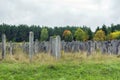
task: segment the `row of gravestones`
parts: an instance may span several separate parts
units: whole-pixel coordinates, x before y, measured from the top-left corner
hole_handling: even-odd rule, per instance
[[[24,42],[22,46],[20,44],[16,44],[15,42],[15,44],[11,42],[10,42],[8,47],[8,43],[6,41],[6,37],[4,33],[2,36],[2,43],[0,44],[0,48],[2,52],[2,59],[4,59],[6,55],[7,50],[9,50],[9,52],[12,56],[13,54],[13,52],[15,48],[19,49],[17,48],[22,48],[23,50],[23,52],[25,52],[29,53],[30,63],[32,60],[32,58],[34,54],[39,52],[40,48],[39,50],[40,46],[42,49],[40,50],[46,50],[48,53],[48,50],[50,54],[56,57],[57,58],[55,59],[60,58],[60,52],[61,48],[60,50],[61,43],[60,39],[61,40],[59,36],[54,37],[50,37],[49,46],[47,42],[39,45],[39,43],[37,39],[34,43],[34,33],[33,32],[29,32],[29,42],[27,43]],[[47,45],[45,47],[42,45]],[[50,48],[47,48],[48,47]]]
[[[83,42],[74,41],[72,42],[66,42],[62,41],[61,44],[61,50],[64,50],[66,52],[80,52],[87,51],[89,53],[97,51],[101,51],[103,53],[116,54],[120,54],[120,41],[118,40],[114,41],[116,40],[112,41],[110,41],[98,42],[93,41]],[[34,47],[33,52],[36,53],[44,52],[46,53],[50,52],[50,42],[40,42],[37,40],[34,42],[33,49]],[[15,43],[10,42],[8,46],[6,46],[7,50],[9,50],[10,54],[11,54],[13,53],[15,48],[22,48],[23,50],[23,52],[28,53],[29,53],[29,43],[25,42],[24,41],[22,45],[19,45]],[[0,45],[1,47],[2,49],[2,44]]]
[[[66,42],[62,41],[61,44],[61,50],[64,50],[66,52],[81,52],[85,51],[89,53],[94,52],[101,51],[103,53],[116,54],[120,54],[120,41],[118,40],[114,41],[116,40],[112,41],[110,41],[98,42],[94,41],[82,42],[75,41],[71,42]],[[38,53],[42,52],[49,53],[50,51],[50,43],[51,43],[50,41],[46,42],[40,42],[37,40],[32,44],[34,44],[33,51],[34,53]],[[29,53],[29,43],[27,42],[23,42],[23,44],[21,45],[16,44],[18,43],[14,43],[10,42],[7,47],[7,50],[11,51],[10,52],[11,55],[13,53],[15,48],[19,48],[23,49],[23,52],[28,53]]]
[[[67,42],[61,41],[60,44],[60,50],[63,50],[65,52],[87,52],[88,54],[88,55],[92,53],[93,52],[100,52],[104,54],[104,53],[111,54],[120,54],[120,40],[113,40],[111,41],[93,41],[81,42],[77,41]],[[42,52],[49,53],[50,51],[51,46],[50,45],[51,42],[50,41],[44,42],[39,42],[37,39],[34,43],[34,53],[38,53]],[[23,48],[24,52],[28,53],[29,47],[28,49],[29,44],[28,43],[24,43],[23,46]]]
[[[92,41],[82,42],[77,41],[67,42],[62,41],[62,50],[64,50],[66,52],[86,52],[90,53],[98,49],[95,49],[95,46],[99,46],[97,45]]]
[[[94,41],[82,42],[75,41],[71,42],[66,42],[62,41],[61,44],[61,50],[64,50],[66,52],[80,52],[87,51],[89,53],[93,52],[100,51],[103,53],[116,54],[120,54],[120,41],[118,40],[113,40],[115,41],[111,41],[97,42]],[[38,53],[42,52],[49,53],[50,51],[50,41],[48,42],[40,42],[37,40],[34,42],[33,53]],[[14,49],[16,48],[20,48],[23,49],[23,52],[28,53],[29,53],[29,43],[27,42],[23,42],[23,44],[21,45],[16,44],[18,43],[14,43],[10,42],[6,47],[6,49],[10,52],[8,53],[12,54],[14,53]],[[2,50],[2,43],[0,46]]]
[[[2,51],[2,57],[3,59],[6,53],[7,48],[8,49],[10,54],[12,55],[14,51],[15,48],[20,48],[24,51],[22,52],[29,53],[30,60],[31,60],[33,55],[36,53],[45,52],[45,53],[49,53],[57,58],[61,57],[60,56],[60,51],[63,50],[65,52],[87,52],[87,55],[89,55],[94,52],[98,52],[99,51],[104,54],[104,53],[111,54],[120,54],[120,40],[104,41],[93,41],[81,42],[77,41],[67,42],[61,41],[60,37],[58,36],[54,37],[50,37],[50,41],[46,42],[40,42],[37,40],[34,41],[34,34],[35,33],[31,32],[29,34],[29,42],[23,42],[23,44],[22,45],[15,43],[10,42],[8,47],[6,44],[6,38],[4,34],[2,36],[2,42],[0,46]]]
[[[93,52],[98,52],[98,51],[104,54],[104,53],[111,54],[120,54],[120,40],[113,40],[111,41],[93,41],[81,42],[77,41],[67,42],[62,41],[61,44],[62,42],[62,50],[66,51],[67,52],[71,52],[69,51],[74,52],[83,52],[84,51],[88,53],[88,55],[92,53]]]

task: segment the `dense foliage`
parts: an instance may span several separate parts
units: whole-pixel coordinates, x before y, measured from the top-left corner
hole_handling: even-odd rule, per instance
[[[72,34],[70,30],[65,30],[63,33],[63,39],[66,41],[72,41],[73,39],[73,38]]]
[[[42,28],[41,33],[41,37],[40,35],[41,41],[46,41],[48,38],[48,30],[46,28]]]
[[[102,30],[99,30],[95,33],[94,40],[99,41],[104,41],[106,39],[105,34],[106,33]]]
[[[110,34],[108,38],[111,40],[116,39],[120,39],[120,31],[116,31],[111,33]]]
[[[40,27],[42,26],[32,25],[31,26],[20,24],[22,25],[12,25],[4,24],[0,24],[0,42],[1,40],[1,36],[4,32],[6,34],[8,42],[9,41],[14,41],[19,42],[24,41],[28,41],[29,37],[29,32],[32,31],[34,32],[35,39],[37,39],[42,40],[43,36],[42,38],[43,33],[42,30],[43,28],[47,29],[47,34],[48,32],[47,39],[44,40],[49,40],[50,36],[60,35],[61,39],[61,40],[65,40],[66,39],[64,35],[63,37],[63,34],[65,30],[69,30],[71,33],[71,35],[66,37],[70,38],[70,39],[66,41],[79,40],[76,37],[76,33],[76,32],[78,28],[82,30],[87,36],[88,37],[84,36],[83,35],[84,39],[81,41],[86,40],[93,40],[93,38],[95,35],[97,31],[101,29],[103,31],[104,31],[106,39],[107,40],[109,40],[111,35],[113,35],[111,36],[115,38],[111,38],[114,39],[120,39],[119,37],[115,37],[113,36],[117,36],[115,35],[110,34],[113,33],[117,31],[120,31],[120,24],[115,25],[113,24],[110,26],[102,25],[100,28],[99,26],[97,27],[95,32],[92,32],[92,31],[89,27],[85,26],[68,26],[54,27],[55,28],[44,26]],[[81,35],[79,34],[77,34],[77,35]],[[70,40],[71,39],[73,40]]]
[[[85,33],[86,32],[81,29],[79,27],[75,32],[75,34],[74,35],[76,40],[79,41],[83,41],[87,40],[87,34]]]

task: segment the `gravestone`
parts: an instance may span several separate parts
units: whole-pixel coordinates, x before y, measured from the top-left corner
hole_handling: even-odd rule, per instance
[[[10,41],[9,46],[10,51],[10,55],[13,55],[13,45],[12,41]]]
[[[29,55],[30,63],[32,61],[32,57],[34,53],[34,33],[33,32],[29,32]]]
[[[60,58],[61,56],[61,40],[59,36],[54,36],[56,37],[50,37],[50,43],[51,47],[50,45],[51,49],[50,47],[51,51],[50,50],[51,54],[51,55],[56,57],[56,59]]]
[[[34,44],[35,48],[34,46],[35,50],[35,53],[38,53],[39,49],[39,42],[37,38],[35,41],[35,46]]]
[[[118,55],[120,55],[120,43],[119,41],[118,48]]]
[[[111,55],[112,53],[112,46],[111,41],[108,41],[107,49],[107,53]]]
[[[22,44],[23,53],[26,52],[26,44],[24,40]]]
[[[91,55],[91,54],[92,48],[91,50],[92,43],[93,42],[89,41],[87,43],[87,56]]]
[[[2,34],[2,59],[4,59],[6,54],[6,35],[4,34]]]
[[[75,52],[79,52],[79,41],[75,41],[75,49],[74,47]]]
[[[44,41],[45,47],[45,53],[48,53],[49,51],[49,42],[47,40],[45,43]]]
[[[107,53],[107,41],[102,41],[101,48],[101,52],[102,54]]]
[[[112,42],[111,40],[112,48],[112,52],[113,54],[117,54],[118,52],[118,47],[117,49],[118,41],[117,40],[113,40]]]
[[[61,44],[61,48],[64,52],[65,50],[65,48],[66,42],[62,41]]]
[[[6,35],[4,34],[2,34],[2,59],[4,59],[6,54]]]

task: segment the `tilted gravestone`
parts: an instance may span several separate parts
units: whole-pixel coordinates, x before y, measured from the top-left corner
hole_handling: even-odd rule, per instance
[[[32,57],[34,53],[34,33],[33,32],[29,32],[29,53],[30,63],[32,61]]]
[[[56,37],[50,37],[50,44],[51,46],[50,47],[51,51],[50,49],[51,55],[56,57],[56,59],[60,58],[61,54],[61,40],[59,36],[54,36]]]
[[[2,59],[4,59],[6,54],[6,35],[4,34],[2,34]]]

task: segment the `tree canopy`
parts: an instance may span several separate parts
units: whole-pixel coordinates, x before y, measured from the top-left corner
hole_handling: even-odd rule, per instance
[[[106,37],[105,34],[106,33],[102,30],[99,30],[95,33],[94,40],[99,41],[104,41]]]
[[[41,33],[41,37],[40,35],[41,41],[46,41],[48,38],[48,30],[46,28],[42,28]]]
[[[73,39],[73,38],[72,34],[70,30],[65,30],[63,33],[63,39],[66,41],[72,41]]]
[[[79,41],[84,41],[88,39],[88,38],[87,34],[81,29],[79,28],[76,30],[74,35],[76,40]]]
[[[47,26],[31,25],[31,26],[23,24],[19,25],[14,25],[4,24],[0,24],[0,40],[1,42],[1,37],[3,33],[6,34],[7,40],[8,41],[20,42],[24,41],[28,41],[29,37],[29,32],[32,31],[34,32],[34,38],[36,39],[43,40],[41,41],[45,40],[49,40],[50,36],[59,35],[61,38],[61,40],[71,41],[74,40],[83,41],[90,40],[94,40],[92,39],[96,40],[96,36],[98,37],[99,30],[103,30],[101,31],[100,32],[105,35],[105,38],[101,39],[104,40],[119,39],[120,39],[119,34],[120,28],[120,24],[115,24],[117,25],[111,24],[111,26],[106,26],[104,23],[103,25],[96,28],[95,32],[92,32],[91,28],[90,28],[86,26],[63,26],[57,27],[59,26],[51,27]],[[68,32],[64,34],[66,34],[68,35],[63,35],[65,30],[65,32],[67,31]],[[45,34],[48,37],[44,38]],[[100,34],[100,38],[101,37],[101,33]],[[71,33],[69,34],[67,33]],[[43,29],[44,28],[46,29]]]
[[[120,39],[120,31],[116,31],[111,33],[110,32],[109,39],[111,40],[116,39]]]

